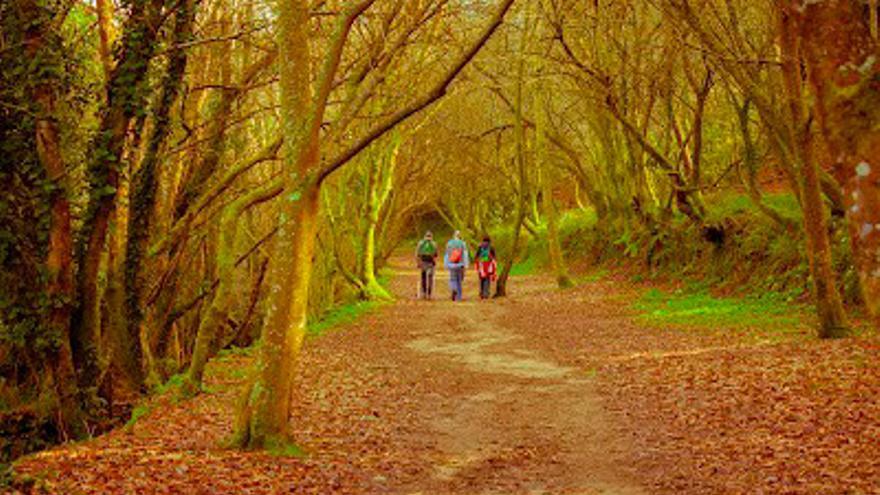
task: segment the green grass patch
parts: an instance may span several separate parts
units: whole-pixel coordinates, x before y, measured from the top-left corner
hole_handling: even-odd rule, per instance
[[[604,279],[609,276],[610,272],[607,268],[598,268],[584,275],[576,277],[574,281],[577,284],[591,283],[598,282]]]
[[[711,223],[742,215],[747,215],[769,222],[758,210],[753,201],[746,194],[732,194],[728,193],[712,198],[709,202],[707,221]],[[762,196],[762,203],[784,216],[798,221],[802,216],[799,204],[796,197],[790,193],[773,193]]]
[[[332,328],[351,323],[355,321],[365,314],[370,312],[383,305],[383,303],[374,301],[357,301],[352,303],[341,305],[334,308],[324,315],[320,320],[308,325],[308,335],[311,337],[318,337]]]
[[[536,256],[527,256],[524,260],[517,262],[512,266],[510,274],[513,276],[523,276],[532,275],[537,270],[538,261]]]
[[[783,296],[772,293],[765,294],[760,297],[754,296],[739,298],[715,297],[704,290],[667,292],[656,289],[646,291],[633,305],[641,313],[639,318],[644,322],[655,325],[669,325],[679,327],[707,327],[738,329],[760,329],[777,331],[796,330],[803,327],[803,313],[802,309],[787,302]]]

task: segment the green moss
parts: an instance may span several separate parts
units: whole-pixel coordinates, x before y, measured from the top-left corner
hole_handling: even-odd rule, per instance
[[[165,383],[160,385],[156,388],[155,392],[161,395],[169,392],[170,391],[176,391],[180,389],[184,384],[186,380],[186,375],[182,373],[171,376]]]
[[[138,404],[132,411],[131,416],[124,426],[126,430],[133,428],[138,421],[142,418],[149,414],[152,410],[152,406],[147,404]]]
[[[289,441],[272,440],[267,442],[266,449],[270,455],[278,457],[291,457],[300,459],[304,459],[308,456],[307,452],[300,446],[293,442]]]

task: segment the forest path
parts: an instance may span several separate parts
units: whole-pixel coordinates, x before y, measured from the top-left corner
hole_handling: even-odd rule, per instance
[[[627,432],[614,428],[595,387],[595,370],[585,356],[592,346],[612,346],[626,317],[620,315],[621,301],[611,298],[611,284],[589,284],[583,292],[556,291],[549,276],[513,277],[509,299],[475,301],[477,279],[471,270],[465,282],[467,300],[461,303],[448,302],[446,272],[436,274],[437,301],[416,301],[418,273],[407,256],[393,258],[391,287],[398,301],[306,343],[293,400],[293,431],[306,456],[302,458],[225,449],[222,445],[232,429],[235,405],[253,358],[248,352],[225,353],[209,362],[205,392],[191,401],[176,402],[166,395],[153,398],[142,416],[129,426],[87,442],[61,446],[20,460],[15,470],[34,477],[46,493],[155,493],[220,494],[230,493],[463,494],[644,494],[634,481],[631,450],[622,439]],[[602,341],[588,342],[599,335],[574,324],[568,307],[577,310],[577,322],[600,326]]]
[[[412,372],[420,374],[419,381],[434,385],[418,411],[422,441],[437,446],[430,456],[433,470],[404,490],[413,494],[481,494],[510,493],[635,494],[644,493],[619,466],[621,454],[626,448],[613,432],[587,369],[554,360],[539,348],[534,326],[520,324],[523,308],[516,300],[554,291],[549,278],[535,277],[513,281],[517,295],[508,302],[476,300],[477,282],[472,270],[465,281],[465,302],[456,303],[448,300],[447,273],[437,273],[437,301],[411,303],[418,272],[401,267],[401,260],[396,260],[394,288],[399,299],[398,308],[410,335],[400,343],[415,353]],[[582,316],[587,322],[592,318],[588,311]]]
[[[176,402],[167,393],[152,397],[131,425],[89,441],[61,446],[20,460],[15,471],[32,477],[45,494],[265,494],[526,495],[768,493],[819,494],[880,493],[880,338],[871,335],[839,341],[817,341],[808,329],[690,329],[657,328],[640,321],[632,304],[643,291],[622,277],[584,281],[576,288],[557,291],[550,276],[515,276],[507,299],[475,301],[476,281],[472,271],[466,278],[466,302],[446,301],[446,273],[437,273],[437,301],[415,300],[418,274],[407,257],[395,257],[390,285],[398,301],[305,342],[293,396],[292,431],[306,456],[226,449],[222,443],[232,430],[235,406],[254,359],[250,351],[224,352],[208,364],[205,393],[191,400]]]

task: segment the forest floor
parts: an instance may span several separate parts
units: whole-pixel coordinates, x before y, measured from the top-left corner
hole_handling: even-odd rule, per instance
[[[474,301],[476,278],[469,272],[466,302],[414,301],[417,274],[397,258],[391,285],[399,301],[307,341],[294,402],[293,425],[303,456],[233,451],[221,446],[231,430],[234,406],[252,358],[247,352],[225,353],[210,363],[206,393],[184,403],[156,397],[145,414],[127,427],[86,442],[63,446],[22,459],[15,465],[18,475],[31,477],[35,493],[169,493],[204,494],[251,493],[539,494],[697,494],[732,493],[880,494],[880,340],[874,335],[824,343],[811,337],[807,325],[782,332],[770,329],[692,328],[645,323],[633,305],[644,289],[618,279],[586,279],[576,288],[559,292],[548,276],[516,276],[510,285],[514,294],[505,300]],[[437,278],[438,296],[446,296],[444,272]]]

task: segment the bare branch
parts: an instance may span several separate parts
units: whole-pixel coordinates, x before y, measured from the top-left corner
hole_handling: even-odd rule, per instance
[[[503,0],[498,10],[483,33],[452,67],[441,81],[429,92],[407,106],[400,110],[389,119],[378,125],[352,146],[328,162],[319,173],[316,182],[321,183],[332,173],[353,158],[372,143],[397,125],[441,98],[446,94],[449,86],[463,69],[469,64],[502,23],[506,14],[515,0]]]

